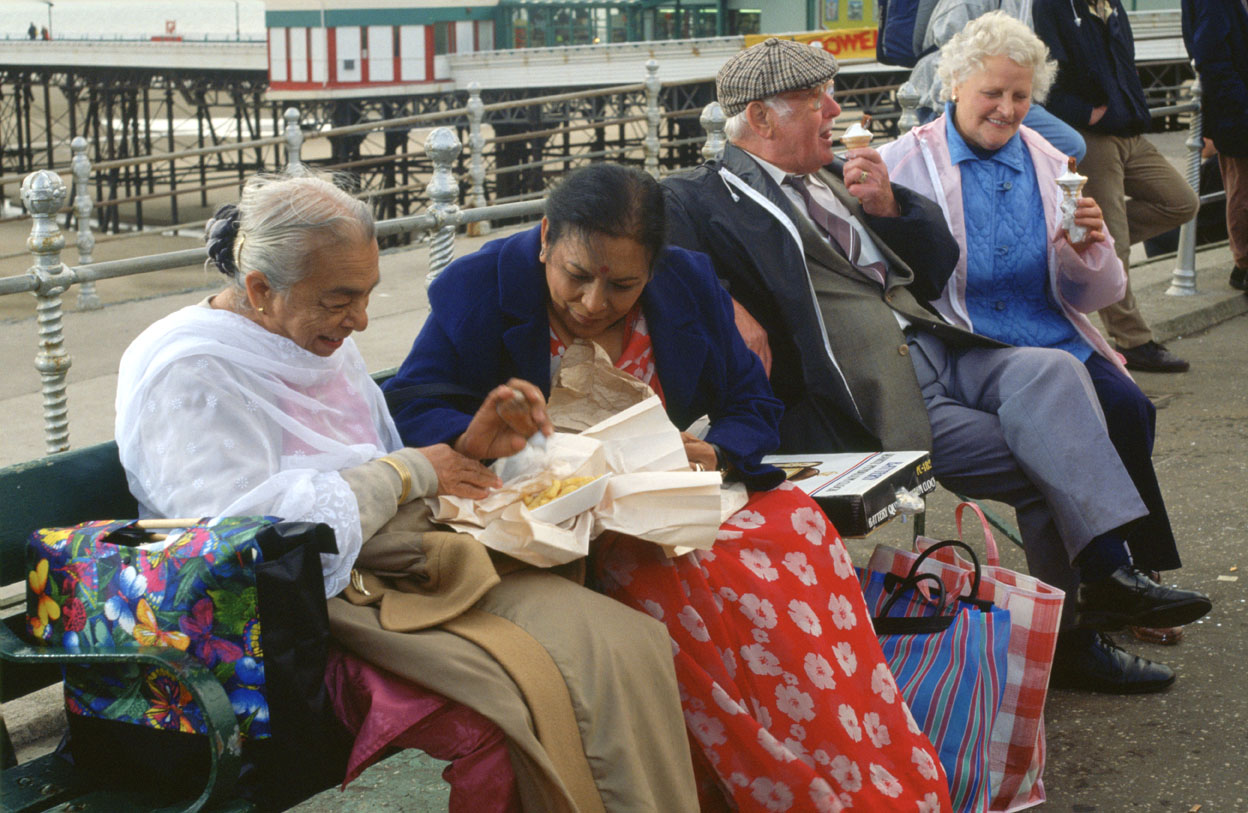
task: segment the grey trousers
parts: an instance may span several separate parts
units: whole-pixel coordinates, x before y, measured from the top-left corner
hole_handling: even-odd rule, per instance
[[[1108,436],[1099,403],[1084,364],[1065,351],[1042,348],[953,348],[926,332],[909,331],[910,354],[929,415],[933,437],[933,470],[944,486],[969,496],[1006,502],[1015,508],[1030,573],[1067,593],[1067,607],[1071,606],[1079,580],[1073,560],[1091,539],[1148,513]],[[1064,624],[1074,616],[1065,612]]]

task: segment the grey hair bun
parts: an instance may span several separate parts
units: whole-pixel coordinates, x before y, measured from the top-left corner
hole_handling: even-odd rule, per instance
[[[240,223],[240,213],[236,204],[225,204],[218,208],[211,219],[205,225],[205,240],[210,261],[214,264],[219,271],[228,277],[235,278],[238,274],[238,268],[235,262],[234,246]]]

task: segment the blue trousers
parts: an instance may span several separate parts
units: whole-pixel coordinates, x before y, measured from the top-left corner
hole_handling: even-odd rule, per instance
[[[1135,383],[1099,354],[1093,353],[1085,363],[1104,415],[1110,439],[1149,513],[1127,525],[1124,534],[1135,564],[1143,569],[1157,571],[1175,569],[1181,566],[1176,543],[1151,458],[1154,443],[1156,410],[1153,404]]]

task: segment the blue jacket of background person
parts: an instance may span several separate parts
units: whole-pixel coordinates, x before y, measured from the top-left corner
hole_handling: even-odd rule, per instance
[[[1087,0],[1034,0],[1033,15],[1035,33],[1045,42],[1060,68],[1045,105],[1046,109],[1074,127],[1106,135],[1129,136],[1140,134],[1150,127],[1151,117],[1136,68],[1133,36],[1125,10],[1119,0],[1108,0],[1114,11],[1104,22],[1089,6]],[[1109,108],[1095,125],[1089,125],[1092,109],[1103,105]]]
[[[473,414],[493,388],[514,376],[534,383],[549,397],[551,380],[550,333],[544,265],[539,260],[539,227],[491,243],[449,265],[428,290],[432,310],[408,356],[394,377],[383,385],[403,442],[414,447],[453,442],[467,427]],[[734,324],[730,301],[705,255],[669,246],[662,251],[640,300],[652,343],[657,373],[672,422],[682,429],[704,414],[712,420],[706,441],[717,444],[750,490],[772,488],[784,479],[782,472],[759,461],[779,445],[778,427],[784,406],[772,393],[758,357],[747,349]]]
[[[1220,153],[1235,157],[1248,157],[1248,11],[1239,0],[1181,0],[1183,37],[1189,54],[1195,62],[1202,86],[1203,133],[1211,138]]]

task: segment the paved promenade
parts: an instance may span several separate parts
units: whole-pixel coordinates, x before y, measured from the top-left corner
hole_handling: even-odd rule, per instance
[[[1132,643],[1129,648],[1174,665],[1181,679],[1168,693],[1150,697],[1116,698],[1055,691],[1048,706],[1048,809],[1066,811],[1248,811],[1248,782],[1241,766],[1248,751],[1248,693],[1244,693],[1243,664],[1248,662],[1248,609],[1243,542],[1248,527],[1241,490],[1248,477],[1248,364],[1248,297],[1228,288],[1229,252],[1222,246],[1198,254],[1198,294],[1182,298],[1164,295],[1175,261],[1171,258],[1135,266],[1131,277],[1144,313],[1161,339],[1193,366],[1183,375],[1140,375],[1136,379],[1159,406],[1155,460],[1184,554],[1185,569],[1167,575],[1184,586],[1204,590],[1215,598],[1214,612],[1190,629],[1185,641],[1173,649]],[[117,360],[132,338],[153,321],[220,288],[219,279],[199,268],[103,282],[99,290],[107,306],[99,311],[75,312],[76,290],[66,297],[66,347],[73,360],[69,375],[70,441],[77,447],[111,439]],[[0,297],[0,410],[7,428],[0,436],[0,466],[43,454],[40,382],[33,365],[38,339],[31,296]],[[418,247],[382,255],[382,282],[371,301],[369,329],[356,337],[371,370],[389,368],[402,360],[428,312],[423,283],[428,251]],[[431,759],[406,757],[377,767],[360,782],[386,781],[388,804],[378,809],[410,811],[445,810],[446,793]],[[51,747],[60,700],[55,690],[2,709],[21,750],[27,754]],[[22,272],[30,260],[20,256],[26,233],[11,224],[0,224],[0,277]],[[304,811],[363,811],[358,787],[328,792],[301,807]],[[953,536],[951,497],[939,489],[929,503],[929,534]],[[855,560],[863,562],[876,542],[904,544],[910,529],[894,522],[868,540],[850,543]],[[129,242],[143,254],[197,245],[190,237],[142,237]],[[1023,569],[1021,552],[1003,540],[1009,565]],[[455,253],[473,251],[485,238],[460,238]],[[101,243],[96,259],[109,259],[120,243]],[[73,261],[72,235],[65,259]]]

